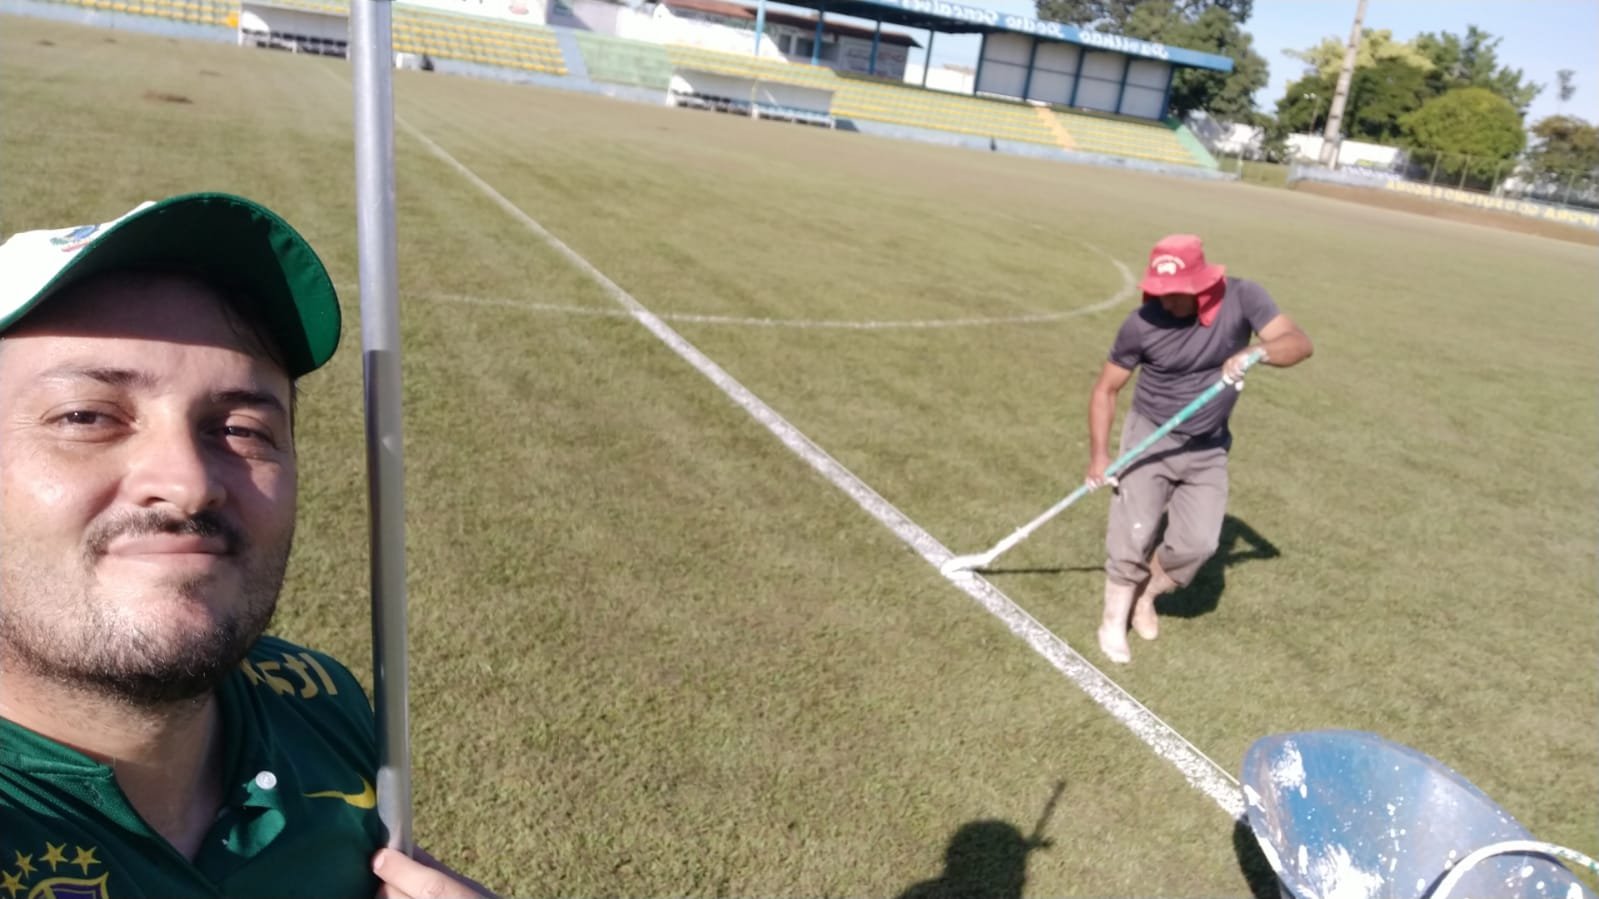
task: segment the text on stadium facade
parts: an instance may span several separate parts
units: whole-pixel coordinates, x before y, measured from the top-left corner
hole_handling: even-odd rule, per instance
[[[1102,34],[1062,23],[1009,14],[1002,14],[997,11],[941,0],[879,0],[885,5],[895,6],[908,11],[941,16],[961,21],[1062,40],[1129,54],[1167,60],[1171,54],[1165,45],[1116,35]]]

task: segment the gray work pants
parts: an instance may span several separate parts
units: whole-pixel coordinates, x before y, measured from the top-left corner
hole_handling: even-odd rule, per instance
[[[1118,479],[1119,485],[1110,507],[1106,539],[1106,578],[1120,584],[1141,584],[1148,576],[1152,549],[1158,555],[1160,566],[1180,587],[1191,582],[1201,565],[1217,550],[1228,495],[1227,448],[1206,444],[1195,449],[1189,438],[1169,433],[1149,448]],[[1129,410],[1119,446],[1124,452],[1158,429],[1160,424]],[[1164,532],[1159,531],[1163,514],[1167,518]]]

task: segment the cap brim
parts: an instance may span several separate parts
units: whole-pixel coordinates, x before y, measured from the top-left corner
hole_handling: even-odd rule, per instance
[[[342,326],[336,290],[320,258],[301,235],[272,211],[241,197],[216,192],[180,195],[141,208],[104,228],[28,295],[0,306],[0,331],[10,326],[55,293],[91,277],[115,270],[166,270],[194,275],[240,301],[253,303],[282,357],[290,378],[297,378],[323,365],[337,349]],[[30,285],[12,285],[26,292]]]

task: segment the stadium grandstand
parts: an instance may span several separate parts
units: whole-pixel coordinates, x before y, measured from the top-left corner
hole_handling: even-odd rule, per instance
[[[1183,67],[1229,72],[1233,62],[1224,57],[941,0],[795,0],[778,9],[719,0],[657,0],[632,6],[594,0],[396,0],[393,21],[394,47],[399,65],[507,79],[678,106],[693,107],[976,148],[1216,176],[1216,161],[1187,127],[1167,113],[1172,80]],[[117,20],[130,17],[163,20],[248,46],[338,56],[347,52],[348,6],[339,0],[11,0],[34,8],[67,7]],[[939,72],[930,85],[928,65],[909,66],[911,51],[926,60],[940,34],[978,35],[981,41],[973,66]]]

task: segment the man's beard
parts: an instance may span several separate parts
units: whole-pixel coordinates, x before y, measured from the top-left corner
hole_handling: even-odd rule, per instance
[[[0,670],[27,671],[73,689],[136,707],[152,709],[204,696],[237,668],[272,620],[292,543],[292,531],[278,547],[254,547],[233,525],[208,512],[183,521],[151,512],[116,517],[93,529],[85,543],[85,587],[74,596],[57,596],[52,603],[39,601],[61,589],[46,587],[46,575],[28,568],[26,559],[0,558],[0,573],[6,590],[0,597]],[[239,601],[222,606],[208,626],[176,636],[153,635],[107,614],[106,604],[95,595],[95,567],[114,537],[155,533],[180,534],[223,539],[241,577]],[[160,584],[160,589],[203,603],[207,590],[216,589],[207,576]]]

